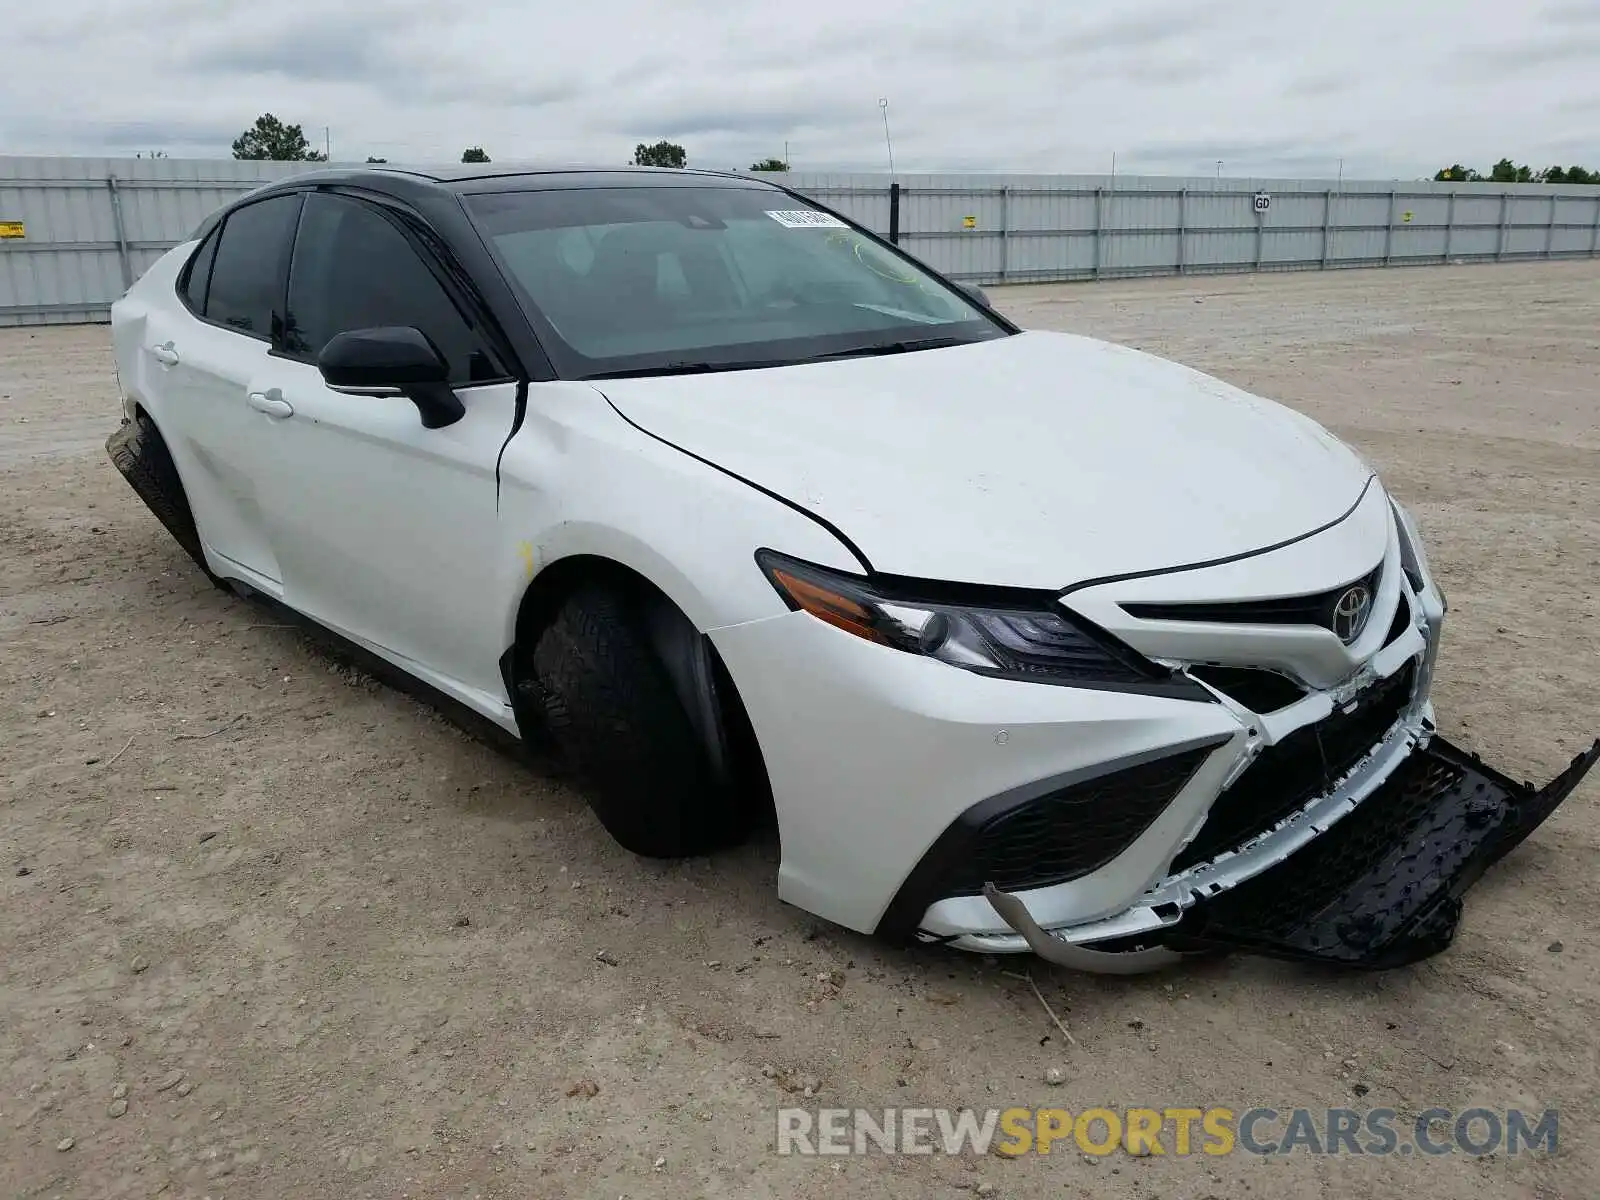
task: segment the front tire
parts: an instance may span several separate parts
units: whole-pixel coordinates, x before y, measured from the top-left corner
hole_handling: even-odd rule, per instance
[[[620,845],[641,856],[665,858],[702,854],[739,843],[749,831],[751,817],[730,786],[721,782],[664,665],[650,642],[642,603],[613,588],[585,584],[567,597],[533,648],[532,659],[549,732],[583,784],[595,815]]]

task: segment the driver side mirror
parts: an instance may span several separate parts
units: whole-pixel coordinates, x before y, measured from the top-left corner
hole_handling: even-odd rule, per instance
[[[318,355],[317,365],[329,389],[348,395],[373,396],[406,396],[416,405],[424,428],[434,429],[450,425],[465,415],[465,408],[450,386],[448,365],[428,338],[417,328],[392,326],[346,331],[331,338]]]
[[[971,300],[986,310],[992,308],[989,298],[983,289],[974,283],[966,282],[957,282],[956,286]]]

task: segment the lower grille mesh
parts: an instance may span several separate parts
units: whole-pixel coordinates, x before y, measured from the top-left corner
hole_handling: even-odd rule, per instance
[[[944,895],[978,895],[987,881],[1008,892],[1048,886],[1086,875],[1114,858],[1143,833],[1175,797],[1214,747],[1204,747],[1139,765],[1052,792],[996,816],[977,832],[968,855],[953,867],[946,887],[940,889]]]
[[[1414,685],[1416,664],[1414,659],[1401,670],[1358,697],[1353,712],[1337,711],[1319,723],[1303,727],[1269,748],[1215,802],[1197,837],[1171,865],[1177,872],[1235,848],[1268,829],[1327,790],[1378,744],[1406,707]]]

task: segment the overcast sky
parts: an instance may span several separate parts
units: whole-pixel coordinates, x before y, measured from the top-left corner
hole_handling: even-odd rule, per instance
[[[636,142],[664,137],[686,145],[691,165],[741,168],[788,145],[794,169],[885,169],[880,97],[886,97],[898,170],[1108,171],[1169,173],[1242,176],[1332,176],[1342,156],[1346,177],[1414,178],[1454,161],[1485,168],[1502,154],[1535,164],[1600,164],[1600,0],[1048,0],[542,0],[479,0],[453,7],[434,0],[276,0],[16,0],[0,27],[0,154],[129,155],[158,148],[173,157],[227,156],[231,139],[264,110],[301,125],[320,147],[328,126],[334,159],[457,160],[463,147],[481,143],[496,160],[627,161]]]

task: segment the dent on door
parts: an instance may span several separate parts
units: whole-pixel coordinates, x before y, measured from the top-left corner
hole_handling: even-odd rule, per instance
[[[198,530],[220,573],[246,582],[272,596],[280,595],[278,566],[265,533],[258,488],[260,456],[269,451],[261,435],[271,433],[271,422],[249,409],[246,398],[252,374],[266,358],[266,344],[195,320],[172,322],[151,320],[146,334],[159,388],[158,424],[179,469]]]

